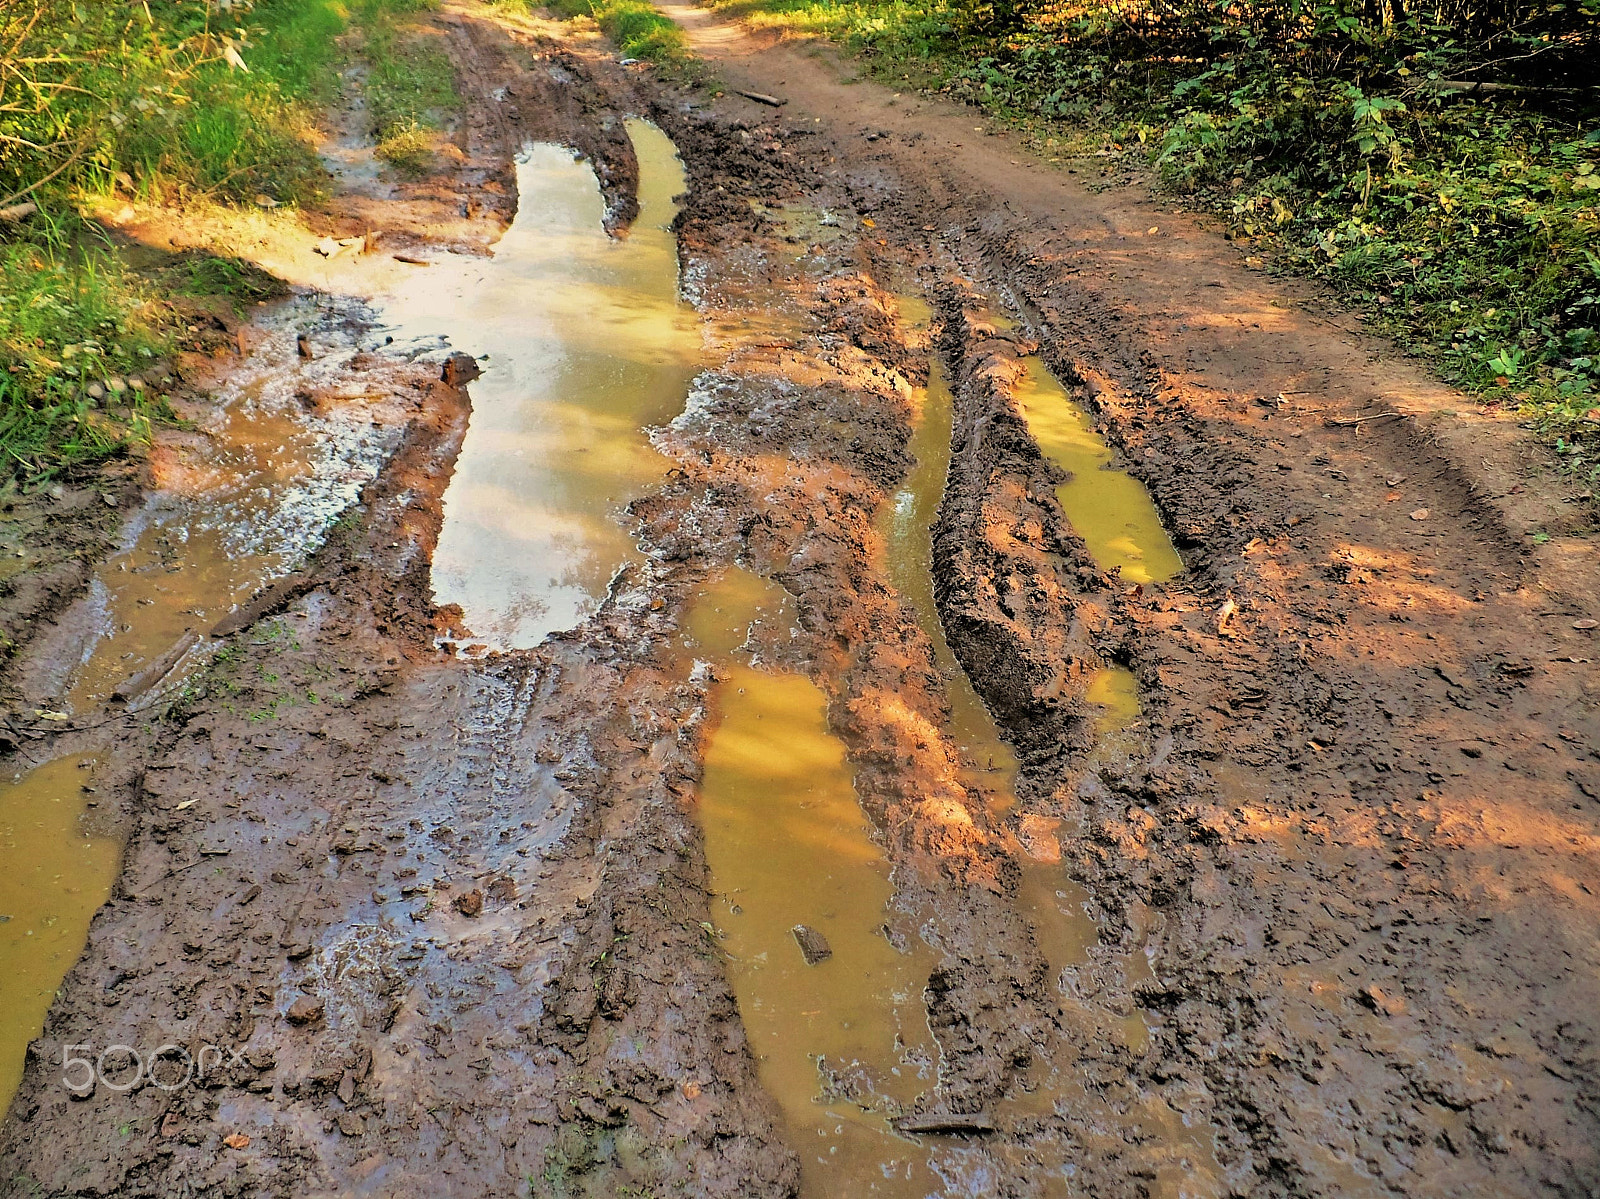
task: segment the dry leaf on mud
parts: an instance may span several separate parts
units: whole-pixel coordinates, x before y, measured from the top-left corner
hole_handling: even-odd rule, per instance
[[[240,1133],[236,1133],[223,1138],[223,1144],[230,1148],[237,1150],[242,1150],[248,1147],[251,1142],[251,1138],[247,1135]]]

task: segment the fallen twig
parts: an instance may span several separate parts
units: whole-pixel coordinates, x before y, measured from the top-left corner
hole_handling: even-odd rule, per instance
[[[782,107],[787,103],[786,99],[779,98],[763,93],[747,91],[740,89],[732,89],[736,94],[763,104],[774,107]]]
[[[1350,418],[1324,417],[1324,426],[1333,427],[1349,427],[1358,426],[1370,421],[1379,420],[1387,418],[1400,418],[1407,415],[1398,411],[1389,411],[1380,413]]]
[[[890,1122],[901,1133],[942,1134],[983,1134],[997,1131],[992,1117],[985,1113],[924,1113],[897,1117]]]

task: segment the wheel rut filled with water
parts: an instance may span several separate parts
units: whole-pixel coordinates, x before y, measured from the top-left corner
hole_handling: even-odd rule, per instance
[[[1577,911],[1595,880],[1589,712],[1575,631],[1531,634],[1533,610],[1566,602],[1489,533],[1448,469],[1396,434],[1297,418],[1295,380],[1240,381],[1126,318],[1082,256],[1104,251],[1045,182],[984,202],[1004,169],[954,188],[956,138],[920,143],[898,99],[864,135],[853,94],[780,45],[788,107],[665,78],[568,29],[462,0],[415,18],[450,51],[465,106],[431,175],[410,179],[380,165],[357,117],[334,117],[326,148],[335,188],[313,241],[252,250],[297,291],[251,312],[208,359],[180,362],[193,427],[157,437],[149,497],[86,588],[6,668],[26,735],[0,786],[0,1175],[41,1194],[944,1196],[1394,1194],[1436,1186],[1522,1194],[1536,1175],[1575,1195],[1593,1175],[1591,938],[1527,936],[1543,909],[1504,882],[1525,845],[1560,858],[1557,887]],[[1386,522],[1392,491],[1434,518]],[[1463,1003],[1493,962],[1516,968]]]

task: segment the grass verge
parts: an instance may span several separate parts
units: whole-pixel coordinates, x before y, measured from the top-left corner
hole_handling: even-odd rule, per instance
[[[1442,376],[1493,406],[1518,410],[1581,477],[1600,480],[1600,116],[1589,74],[1600,17],[1598,0],[1550,8],[1555,31],[1501,30],[1491,52],[1428,17],[1368,26],[1356,6],[1304,2],[1283,13],[1262,4],[1206,5],[1080,2],[1006,6],[926,0],[712,0],[721,9],[756,24],[828,37],[854,51],[864,72],[891,83],[957,97],[1024,131],[1048,155],[1091,159],[1096,173],[1116,175],[1119,158],[1152,167],[1160,186],[1224,217],[1232,233],[1269,256],[1274,268],[1320,277],[1406,347],[1429,358]],[[1561,61],[1534,80],[1503,72]]]
[[[681,28],[646,0],[549,0],[548,4],[533,0],[490,0],[492,4],[527,12],[543,7],[565,20],[593,19],[598,29],[618,48],[623,57],[653,62],[681,79],[696,76],[695,61],[690,54],[686,37]]]
[[[424,172],[433,158],[434,141],[444,114],[458,105],[453,68],[448,56],[430,39],[407,30],[402,19],[406,14],[437,9],[439,0],[357,0],[352,13],[362,33],[361,55],[367,64],[364,89],[378,156],[397,168],[415,174]]]
[[[395,161],[415,160],[404,140],[429,127],[433,112],[454,102],[449,63],[438,51],[420,53],[396,19],[437,0],[164,0],[147,3],[14,0],[0,4],[0,476],[31,486],[137,445],[169,411],[152,390],[128,386],[146,364],[172,349],[181,296],[204,294],[253,300],[272,287],[241,263],[192,257],[149,274],[130,269],[125,253],[87,213],[126,200],[182,205],[254,203],[293,205],[318,200],[326,177],[315,150],[315,115],[337,90],[343,35],[352,23],[364,30],[373,110]]]

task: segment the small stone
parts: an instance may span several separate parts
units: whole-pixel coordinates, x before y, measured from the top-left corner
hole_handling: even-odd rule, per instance
[[[1423,521],[1429,518],[1430,512],[1429,508],[1418,508],[1410,513],[1410,519],[1417,521]]]
[[[1406,1003],[1402,997],[1389,994],[1375,984],[1368,984],[1359,989],[1357,999],[1370,1009],[1386,1016],[1396,1016],[1406,1011]]]
[[[816,930],[802,924],[798,924],[791,930],[808,965],[813,966],[832,956],[831,947],[824,936]]]
[[[324,1002],[312,996],[302,996],[291,1005],[285,1014],[288,1021],[292,1024],[303,1026],[320,1020],[324,1013]]]
[[[355,1137],[362,1136],[366,1132],[364,1120],[353,1112],[344,1112],[337,1118],[337,1125],[341,1133],[346,1136]]]
[[[90,382],[86,388],[86,392],[89,397],[95,400],[103,399],[106,394],[104,387],[99,382]]]
[[[483,909],[483,893],[478,889],[474,888],[455,897],[453,904],[459,912],[468,917],[476,917],[480,915]]]

